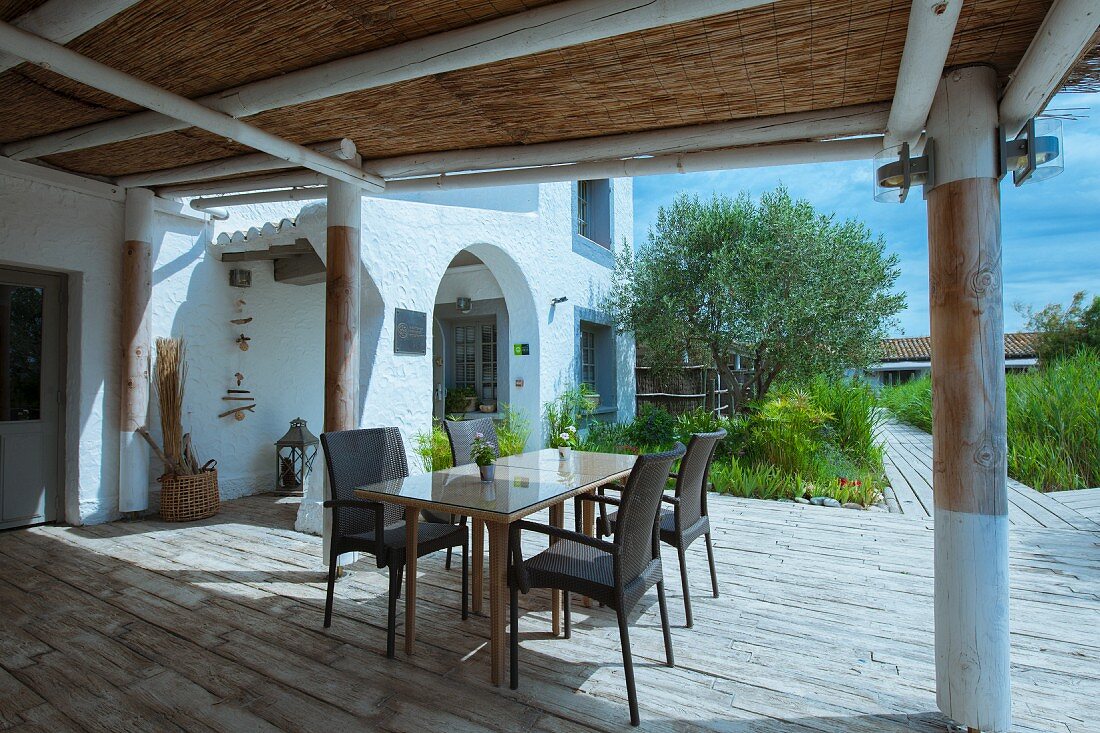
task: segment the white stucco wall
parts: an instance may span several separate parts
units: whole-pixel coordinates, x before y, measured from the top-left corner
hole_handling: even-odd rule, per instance
[[[488,265],[492,278],[452,273],[447,283],[475,298],[504,296],[508,306],[509,342],[531,344],[530,356],[509,356],[509,385],[500,385],[501,398],[525,410],[537,428],[542,405],[576,380],[574,307],[596,308],[612,271],[573,252],[572,185],[555,184],[418,196],[416,201],[363,198],[361,425],[398,425],[411,451],[411,437],[431,424],[433,376],[431,338],[424,357],[393,354],[393,310],[400,307],[432,313],[434,304],[458,296],[438,286],[453,256],[468,248]],[[292,417],[304,417],[316,434],[322,426],[324,286],[275,283],[270,262],[246,263],[254,282],[248,290],[231,288],[214,239],[218,233],[297,217],[290,238],[307,237],[324,256],[326,207],[319,201],[300,210],[302,204],[276,204],[236,209],[228,222],[206,222],[200,217],[157,211],[152,322],[154,335],[184,336],[189,349],[185,428],[192,431],[200,456],[217,458],[222,492],[226,498],[269,489],[274,477],[273,441],[282,435]],[[117,518],[118,424],[118,286],[123,208],[118,195],[105,187],[92,193],[0,170],[0,264],[67,272],[70,278],[64,519],[75,524]],[[242,422],[216,416],[233,404],[221,400],[239,370],[258,405]],[[632,215],[630,181],[615,181],[615,234],[630,239]],[[618,369],[620,420],[633,412],[633,369]],[[634,363],[631,343],[620,339],[620,366]],[[249,351],[241,351],[233,341],[242,331],[251,338]],[[319,529],[319,514],[307,513],[303,529]],[[229,319],[250,316],[255,320],[243,327],[230,324]],[[154,401],[150,427],[159,435]],[[551,308],[550,299],[565,296],[569,301]]]

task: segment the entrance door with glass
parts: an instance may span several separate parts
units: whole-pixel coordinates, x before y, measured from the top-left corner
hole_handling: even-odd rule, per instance
[[[63,307],[63,276],[0,268],[0,529],[48,522],[57,519],[61,473],[58,448],[61,435]]]

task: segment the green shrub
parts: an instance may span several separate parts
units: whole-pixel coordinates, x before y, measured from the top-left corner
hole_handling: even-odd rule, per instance
[[[753,464],[765,463],[775,466],[787,473],[815,477],[827,472],[826,462],[822,454],[825,449],[825,426],[831,415],[813,404],[808,393],[798,390],[777,390],[775,396],[769,399],[751,416],[746,455]]]
[[[428,472],[450,468],[453,462],[449,442],[443,428],[434,422],[430,430],[416,433],[414,437],[414,449],[424,471]]]
[[[784,472],[775,466],[765,464],[757,465],[744,464],[735,458],[724,461],[714,461],[711,470],[711,481],[718,493],[744,498],[769,499],[791,499],[801,494],[800,488],[801,483],[798,477]]]
[[[591,414],[594,409],[589,397],[593,392],[585,385],[563,391],[555,400],[543,404],[543,417],[546,423],[547,431],[547,436],[554,436],[564,432],[571,426],[579,430],[583,419]]]
[[[882,464],[883,451],[875,436],[883,419],[883,413],[878,409],[875,394],[867,384],[853,380],[819,377],[810,384],[810,393],[813,404],[830,415],[826,425],[826,440],[837,448],[847,461],[857,465],[880,468]]]
[[[618,423],[594,422],[588,426],[586,434],[579,446],[579,450],[609,453],[637,453],[639,449],[631,443],[629,423]]]
[[[670,446],[675,440],[677,425],[676,418],[662,408],[645,403],[638,411],[634,419],[627,427],[627,437],[631,444],[639,448],[646,448],[661,449]]]
[[[506,403],[501,403],[499,409],[502,415],[496,425],[497,438],[501,456],[515,455],[524,452],[531,433],[530,421],[522,410],[517,409]]]
[[[464,413],[466,404],[470,398],[476,398],[477,394],[475,390],[471,387],[461,387],[447,390],[445,400],[445,408],[447,413]]]
[[[925,376],[897,386],[883,388],[879,394],[879,403],[888,409],[901,421],[929,432],[932,430],[932,390],[930,377]]]
[[[1021,374],[1010,374],[1007,378],[1008,439],[1008,465],[1010,475],[1028,485],[1046,491],[1100,486],[1100,353],[1084,349],[1068,357],[1054,360],[1045,368]]]

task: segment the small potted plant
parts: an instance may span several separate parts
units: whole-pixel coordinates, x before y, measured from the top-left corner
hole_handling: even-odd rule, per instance
[[[480,476],[482,481],[493,481],[495,477],[495,468],[496,450],[492,444],[486,440],[483,433],[476,432],[471,448],[471,457],[479,468]]]
[[[447,413],[452,414],[457,414],[473,412],[477,409],[477,396],[475,390],[471,387],[463,387],[448,390],[446,395],[445,406]]]
[[[563,427],[561,432],[551,436],[550,443],[551,447],[558,450],[559,457],[563,460],[569,457],[571,449],[576,447],[577,439],[577,430],[575,426],[570,424]]]

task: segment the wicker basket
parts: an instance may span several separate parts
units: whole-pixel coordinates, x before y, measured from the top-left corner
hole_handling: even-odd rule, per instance
[[[162,485],[160,514],[164,521],[175,522],[193,521],[213,516],[217,513],[219,506],[219,493],[216,469],[203,471],[194,475],[164,475],[159,479]]]

